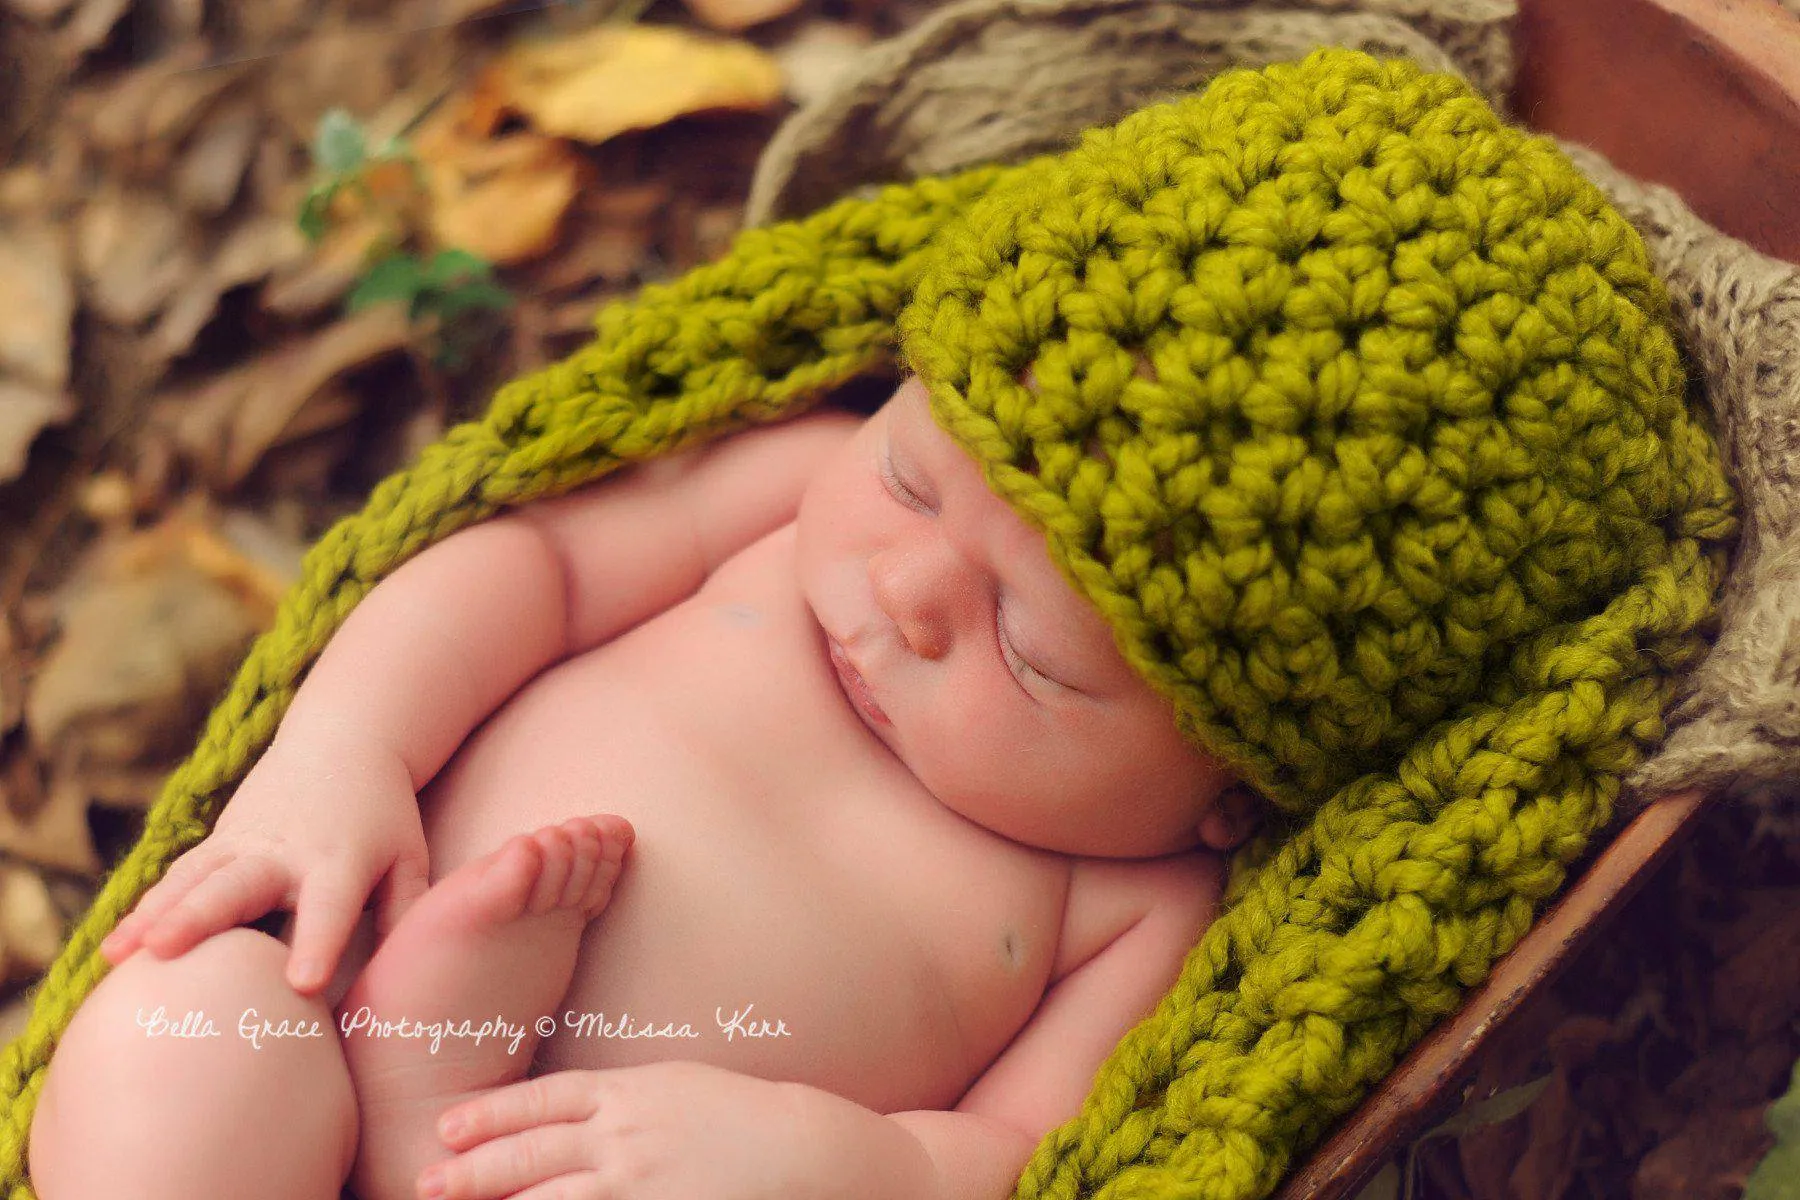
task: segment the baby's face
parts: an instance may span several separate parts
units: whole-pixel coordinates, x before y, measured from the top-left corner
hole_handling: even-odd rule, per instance
[[[1137,676],[1120,654],[1102,617],[1061,575],[1038,532],[988,489],[977,465],[933,420],[924,386],[911,376],[808,483],[797,517],[798,584],[817,621],[867,683],[880,716],[853,705],[871,730],[947,808],[1016,841],[1064,853],[1126,857],[1167,854],[1213,841],[1215,800],[1234,780],[1224,766],[1192,748],[1177,732],[1172,706]]]

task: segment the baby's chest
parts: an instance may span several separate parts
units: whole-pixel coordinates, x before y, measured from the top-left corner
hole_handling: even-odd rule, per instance
[[[881,1111],[951,1106],[1038,1007],[1054,959],[1069,875],[1068,859],[1003,839],[942,807],[866,730],[838,689],[799,599],[753,562],[686,604],[529,684],[465,746],[425,797],[434,878],[522,830],[582,813],[619,812],[638,832],[609,908],[589,926],[557,1034],[540,1050],[539,1069],[618,1066],[688,1057],[764,1077],[811,1082]]]

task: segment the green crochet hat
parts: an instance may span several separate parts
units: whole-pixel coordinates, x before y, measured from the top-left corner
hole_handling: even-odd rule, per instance
[[[1222,73],[1200,94],[1141,110],[1061,154],[892,185],[740,236],[722,259],[601,309],[591,345],[500,390],[483,418],[452,429],[326,534],[147,819],[144,837],[111,877],[42,985],[30,1025],[1,1060],[0,1184],[22,1181],[24,1139],[51,1048],[106,967],[97,944],[177,856],[202,838],[286,711],[306,670],[358,599],[424,546],[494,513],[722,434],[800,414],[834,386],[900,357],[927,384],[936,420],[978,461],[992,489],[1044,532],[1059,569],[1105,615],[1127,660],[1173,703],[1183,730],[1295,815],[1284,837],[1264,837],[1234,863],[1226,907],[1188,958],[1176,986],[1105,1062],[1080,1114],[1046,1138],[1017,1184],[1019,1200],[1258,1197],[1519,939],[1610,814],[1624,778],[1659,742],[1680,674],[1703,655],[1737,517],[1711,433],[1687,408],[1667,300],[1638,235],[1550,141],[1505,125],[1459,78],[1329,48],[1296,63]]]
[[[1551,142],[1505,125],[1459,78],[1347,51],[1318,51],[1301,63],[1223,74],[1201,95],[1141,110],[995,188],[941,233],[898,325],[906,358],[928,386],[936,419],[983,467],[989,485],[1046,534],[1053,560],[1110,621],[1124,656],[1174,704],[1183,730],[1287,809],[1312,810],[1357,776],[1392,768],[1434,723],[1516,689],[1522,645],[1543,653],[1630,585],[1679,566],[1693,538],[1721,533],[1733,503],[1710,438],[1687,410],[1666,300],[1637,233]]]

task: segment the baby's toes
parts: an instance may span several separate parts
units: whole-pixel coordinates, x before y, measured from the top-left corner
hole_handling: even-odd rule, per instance
[[[582,857],[582,869],[579,874],[572,874],[568,887],[569,903],[586,911],[591,918],[605,907],[621,871],[624,854],[634,835],[630,827],[618,819],[609,815],[599,818],[582,818],[566,823],[567,827],[580,829],[579,844]]]
[[[479,924],[505,923],[524,915],[543,870],[543,850],[532,835],[515,835],[477,863],[466,864],[432,887],[427,897],[439,896],[447,903],[456,896],[467,897],[462,903],[471,905],[470,912]]]
[[[541,852],[543,863],[542,868],[526,906],[526,912],[537,914],[564,906],[564,891],[577,857],[576,840],[569,830],[558,826],[537,829],[530,836]]]

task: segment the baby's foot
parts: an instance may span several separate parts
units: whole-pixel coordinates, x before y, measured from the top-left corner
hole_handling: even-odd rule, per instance
[[[360,1142],[350,1185],[362,1200],[415,1200],[416,1175],[428,1164],[449,1157],[436,1137],[435,1122],[442,1109],[470,1094],[523,1079],[539,1042],[536,1019],[551,1014],[568,991],[584,927],[606,906],[634,831],[621,816],[577,818],[511,839],[494,853],[462,865],[422,895],[384,939],[337,1009],[345,1056],[358,1097]],[[445,1024],[434,1054],[429,1027]],[[492,1032],[478,1042],[472,1034],[491,1021]]]

